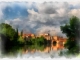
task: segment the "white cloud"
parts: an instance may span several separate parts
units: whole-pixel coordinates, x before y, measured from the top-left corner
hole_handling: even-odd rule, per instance
[[[2,10],[3,12],[3,10],[6,6],[6,4],[4,3],[0,3],[0,21],[2,19],[4,14],[3,14]]]
[[[18,18],[17,18],[13,20],[5,20],[5,23],[9,23],[12,22],[16,24],[17,22],[17,24],[21,22],[23,22]]]
[[[80,19],[80,12],[79,14],[80,10],[80,9],[73,9],[68,13],[72,16],[73,15],[79,17]]]
[[[35,26],[39,26],[38,27],[36,30],[37,32],[42,33],[50,31],[50,34],[54,34],[54,33],[52,33],[55,29],[55,34],[57,35],[62,35],[62,33],[60,29],[60,25],[64,25],[64,24],[69,22],[69,16],[74,15],[74,14],[79,17],[80,15],[78,12],[79,12],[79,8],[78,11],[75,7],[75,12],[73,8],[72,11],[70,8],[69,10],[70,4],[66,2],[59,3],[61,2],[55,3],[57,2],[53,3],[49,2],[48,3],[46,2],[44,3],[36,5],[38,6],[37,9],[38,7],[38,12],[36,12],[33,10],[28,10],[29,14],[30,13],[29,17],[28,17],[31,22],[35,23]]]
[[[56,3],[54,4],[53,2],[51,5],[50,3],[42,3],[42,4],[38,4],[38,7],[37,8],[38,8],[38,12],[35,12],[34,10],[28,10],[29,16],[28,15],[29,23],[30,23],[30,27],[34,27],[37,26],[36,31],[39,31],[39,33],[42,33],[47,31],[50,30],[51,32],[50,33],[55,30],[55,32],[56,34],[59,33],[60,35],[61,31],[60,31],[60,28],[59,28],[61,24],[65,24],[68,19],[68,17],[67,17],[68,14],[66,12],[68,12],[68,3]],[[55,29],[54,27],[56,27]],[[52,34],[54,34],[53,32]],[[59,5],[59,4],[61,4]],[[55,6],[53,7],[53,6]],[[51,10],[51,9],[53,9]],[[66,5],[67,5],[67,6]],[[66,7],[66,8],[65,8]],[[46,11],[46,12],[45,11]],[[66,13],[66,14],[65,13]],[[27,22],[28,22],[28,21]],[[58,26],[58,27],[57,27]]]
[[[68,3],[74,6],[79,5],[80,3],[80,1],[75,1],[77,2],[70,2]]]
[[[22,21],[18,18],[17,18],[13,20],[5,20],[5,23],[12,25],[13,28],[17,28],[21,23],[22,25]]]
[[[0,21],[3,15],[2,11],[0,9]]]
[[[22,21],[18,18],[13,20],[15,22],[17,22]]]
[[[76,6],[78,6],[79,7],[78,5],[80,4],[77,5],[77,2],[74,7],[73,3],[61,2],[45,2],[43,3],[38,3],[40,4],[36,3],[35,5],[37,6],[38,12],[37,12],[33,9],[29,9],[27,10],[29,14],[27,18],[26,16],[26,19],[22,18],[24,19],[17,18],[13,20],[8,21],[8,20],[4,22],[9,23],[14,26],[20,26],[20,29],[31,31],[35,31],[36,33],[36,31],[40,33],[42,33],[50,31],[50,35],[51,34],[54,35],[52,34],[56,35],[61,35],[62,36],[63,35],[64,36],[61,31],[60,28],[60,26],[65,24],[69,22],[69,17],[73,15],[75,15],[79,17],[80,15],[79,11],[80,13],[80,9],[78,8],[79,9],[75,8],[75,7]],[[74,9],[70,9],[71,3],[73,7],[73,8]],[[31,3],[30,4],[31,6]],[[55,31],[55,34],[54,33]]]
[[[34,2],[40,3],[47,2],[52,2],[50,1],[55,2],[55,1],[62,2],[66,2],[64,1],[69,2],[73,2],[71,1],[75,2],[79,2],[79,0],[6,0],[8,1],[4,0],[0,0],[1,1],[12,2],[17,1],[24,2],[22,1]]]
[[[60,31],[59,27],[48,26],[44,26],[37,29],[38,34],[39,33],[49,33],[47,32],[54,34],[52,35],[56,35],[56,32],[60,32]]]

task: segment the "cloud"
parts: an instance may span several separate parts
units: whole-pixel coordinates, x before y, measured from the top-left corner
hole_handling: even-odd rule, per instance
[[[56,13],[56,7],[53,7],[53,4],[48,3],[44,2],[46,3],[42,3],[42,4],[38,6],[38,9],[39,13],[46,14],[51,14]]]
[[[35,12],[34,10],[28,10],[29,11],[30,15],[29,15],[30,17],[28,17],[30,19],[30,21],[35,23],[35,25],[37,28],[36,31],[38,31],[39,33],[42,33],[42,32],[48,32],[50,30],[51,31],[51,29],[54,31],[54,30],[57,31],[56,34],[58,33],[59,36],[61,34],[60,27],[61,25],[63,25],[69,22],[69,19],[70,17],[69,16],[74,15],[72,13],[74,13],[74,11],[73,11],[74,9],[70,9],[70,4],[67,3],[65,2],[65,3],[51,3],[51,4],[50,3],[42,3],[42,4],[38,5],[38,12]],[[76,12],[75,12],[76,14],[75,15],[79,17],[79,13],[78,12],[80,11],[77,11],[77,9],[74,7],[76,11]],[[58,29],[57,28],[53,28],[53,27],[58,27]],[[53,34],[52,32],[51,34]],[[78,13],[78,16],[77,13]],[[53,11],[55,11],[53,12]],[[54,6],[54,7],[53,7]],[[47,27],[48,26],[48,27]],[[58,32],[59,31],[59,32]]]
[[[50,3],[43,3],[43,4],[38,5],[38,12],[35,12],[34,10],[28,10],[28,13],[29,13],[28,18],[30,22],[32,22],[34,24],[33,30],[36,27],[35,31],[37,31],[42,33],[42,32],[47,32],[48,28],[50,30],[52,29],[54,31],[54,30],[57,31],[56,33],[60,33],[60,32],[57,32],[60,31],[60,28],[59,28],[61,25],[64,25],[65,23],[68,23],[69,20],[68,13],[65,12],[68,12],[68,6],[66,7],[65,3],[63,4],[62,2],[61,7],[60,7],[60,5],[58,5],[58,3],[53,4],[53,2],[50,7]],[[50,12],[50,13],[48,13],[49,10],[47,9],[52,8],[53,11]],[[53,5],[55,8],[52,8]],[[63,5],[65,5],[64,7]],[[45,11],[47,11],[46,13]],[[54,13],[53,11],[55,11]],[[56,27],[58,27],[58,29]],[[49,6],[47,7],[47,6]],[[44,26],[46,26],[44,27]],[[49,26],[47,27],[47,26]],[[67,4],[67,3],[66,3]],[[56,6],[57,5],[57,6]],[[49,7],[49,8],[48,7]],[[65,8],[66,7],[66,8]],[[67,8],[67,9],[66,8]],[[65,13],[66,13],[66,14]],[[55,28],[54,28],[55,27]],[[56,30],[55,29],[56,29]],[[38,30],[39,30],[39,31]],[[53,33],[52,34],[53,34]]]
[[[64,25],[69,22],[69,18],[73,15],[76,15],[78,18],[80,15],[80,8],[79,10],[80,6],[77,5],[80,5],[76,3],[75,6],[73,3],[63,2],[51,2],[37,3],[30,3],[26,2],[28,3],[15,3],[17,4],[13,3],[12,4],[12,5],[7,4],[9,5],[8,8],[12,9],[10,10],[8,10],[8,14],[9,16],[10,18],[9,18],[6,16],[7,19],[5,19],[5,23],[9,23],[11,25],[15,27],[19,26],[19,30],[23,30],[22,29],[26,31],[26,30],[30,32],[30,31],[34,33],[37,33],[35,32],[40,33],[46,33],[48,32],[52,35],[59,35],[64,36],[64,33],[63,35],[60,29],[60,26],[63,25]],[[1,13],[4,13],[4,15],[8,15],[5,13],[4,12],[6,11],[6,10]],[[15,16],[15,18],[11,17],[10,15],[12,14],[12,16]],[[28,13],[26,16],[26,12]],[[3,9],[6,9],[6,6],[5,8]],[[15,11],[15,13],[12,12]],[[9,12],[11,14],[9,15]]]
[[[80,9],[74,9],[69,12],[70,16],[74,15],[75,16],[79,17],[80,19],[80,12],[79,14],[80,10]]]
[[[3,13],[3,9],[8,5],[4,3],[0,3],[0,21],[2,19],[4,14]]]
[[[17,19],[11,20],[7,21],[9,20],[5,20],[5,23],[12,25],[15,29],[16,28],[20,25],[21,25],[22,21],[18,18]]]
[[[3,15],[2,11],[0,11],[0,21]]]
[[[34,3],[20,2],[1,2],[0,5],[0,17],[5,17],[3,18],[4,20],[6,19],[10,20],[8,19],[13,19],[18,18],[27,17],[28,15],[27,9],[35,9],[33,10],[37,11],[36,6]]]

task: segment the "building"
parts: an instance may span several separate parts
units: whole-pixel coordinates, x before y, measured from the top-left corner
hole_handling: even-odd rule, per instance
[[[67,39],[68,38],[64,38],[59,36],[50,36],[50,35],[46,33],[37,35],[31,33],[29,34],[24,33],[22,36],[23,38],[27,37],[26,38],[34,38],[43,36],[47,41],[50,41],[52,46],[55,47],[56,50],[62,48],[60,49],[64,48],[64,44],[66,43]],[[52,44],[56,43],[56,45],[55,46]],[[29,40],[30,39],[28,39],[28,40]]]
[[[26,33],[21,36],[24,38],[26,37],[27,38],[33,38],[37,37],[33,34],[26,34]]]

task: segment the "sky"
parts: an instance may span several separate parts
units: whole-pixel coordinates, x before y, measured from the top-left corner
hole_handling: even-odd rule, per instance
[[[11,25],[14,29],[17,28],[19,29],[19,31],[23,30],[24,32],[29,33],[51,33],[49,34],[53,35],[66,36],[61,32],[60,27],[61,26],[66,25],[64,24],[69,23],[69,18],[74,15],[80,18],[79,15],[80,17],[80,2],[40,2],[42,3],[36,2],[0,2],[0,23],[4,23],[3,22]]]

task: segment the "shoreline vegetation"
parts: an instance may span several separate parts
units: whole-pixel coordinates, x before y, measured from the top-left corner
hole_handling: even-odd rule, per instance
[[[12,28],[13,27],[8,24],[2,23],[0,25],[0,40],[3,42],[1,42],[3,46],[1,47],[3,47],[2,50],[2,54],[5,55],[6,53],[6,55],[10,53],[12,54],[12,52],[16,54],[16,51],[17,53],[19,49],[23,49],[23,46],[25,50],[26,48],[29,49],[35,49],[42,50],[45,48],[43,47],[50,46],[51,46],[51,40],[46,40],[43,36],[34,38],[28,37],[29,38],[24,37],[23,39],[22,35],[23,37],[23,32],[22,30],[20,35],[19,36],[19,32],[17,27],[16,30]],[[70,54],[74,55],[73,54],[75,55],[80,53],[80,51],[79,47],[78,42],[80,39],[80,19],[75,16],[74,16],[70,18],[70,20],[69,24],[65,24],[65,26],[61,26],[60,28],[62,32],[62,33],[66,34],[67,38],[67,40],[65,44],[64,43],[64,47],[68,49],[68,53],[67,51],[68,56]],[[52,43],[55,45],[56,43],[57,42]]]

